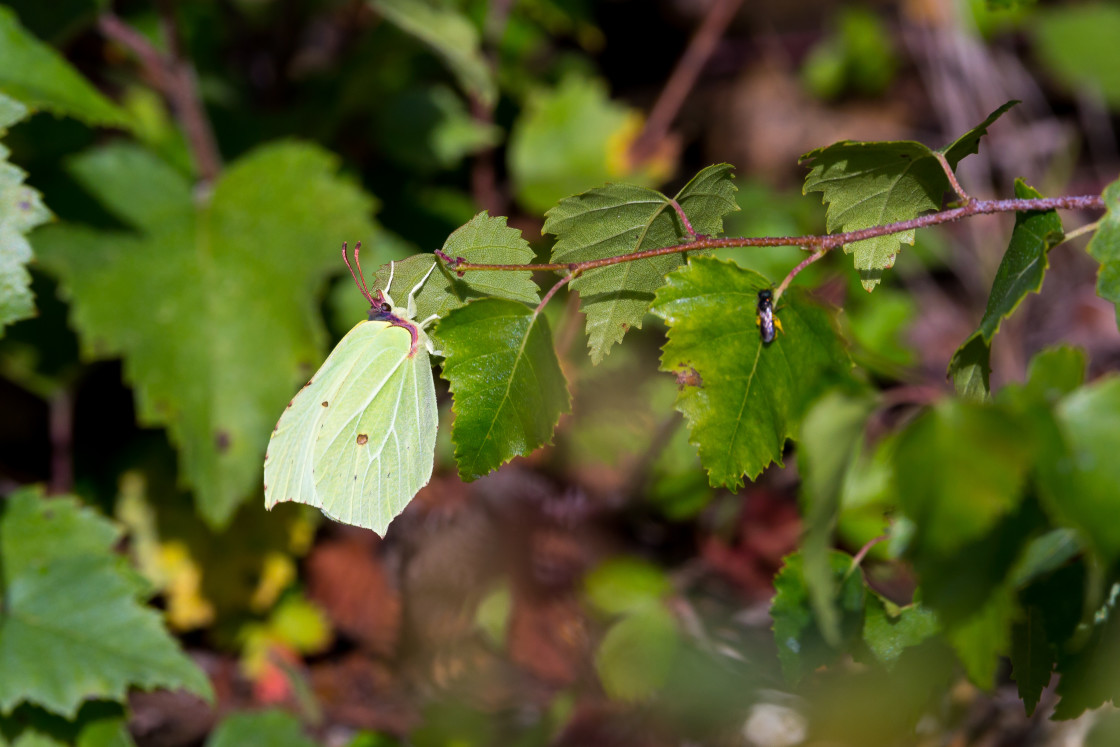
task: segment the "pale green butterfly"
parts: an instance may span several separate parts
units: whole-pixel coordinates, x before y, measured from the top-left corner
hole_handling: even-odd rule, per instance
[[[268,509],[283,501],[295,501],[320,508],[330,519],[371,529],[382,536],[391,521],[429,480],[432,474],[438,417],[429,352],[437,355],[423,329],[438,317],[415,323],[415,295],[434,269],[435,264],[410,292],[404,310],[394,304],[389,293],[393,276],[393,264],[385,292],[369,293],[358,260],[360,241],[354,249],[355,274],[343,244],[343,257],[356,285],[371,305],[367,321],[359,322],[338,344],[315,375],[291,400],[272,433],[264,464],[265,504]]]

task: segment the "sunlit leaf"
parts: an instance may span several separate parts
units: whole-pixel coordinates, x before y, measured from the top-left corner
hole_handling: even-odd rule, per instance
[[[761,275],[713,258],[692,258],[689,265],[671,274],[650,309],[669,324],[668,340],[662,350],[661,371],[690,374],[677,395],[676,406],[688,419],[692,443],[697,445],[712,486],[741,487],[744,475],[753,480],[770,462],[780,462],[786,438],[796,438],[800,418],[813,398],[831,383],[846,379],[850,365],[828,312],[794,289],[782,297],[775,313],[784,329],[771,344],[763,344],[756,323],[757,292],[770,286]]]
[[[23,170],[8,162],[9,150],[0,143],[0,337],[8,324],[32,316],[34,312],[34,304],[30,288],[30,275],[25,267],[32,257],[31,247],[24,235],[32,229],[50,219],[51,215],[44,205],[39,192],[23,184],[27,175]],[[23,119],[27,113],[26,106],[0,93],[0,137],[4,136],[8,128]],[[6,10],[0,6],[0,18]]]
[[[324,338],[318,300],[327,274],[339,271],[339,237],[365,238],[377,255],[377,229],[368,219],[373,200],[336,174],[335,158],[314,146],[287,143],[263,147],[228,166],[209,198],[196,202],[190,185],[174,170],[133,146],[113,146],[81,155],[71,170],[131,231],[102,231],[76,225],[49,226],[34,236],[42,264],[60,279],[87,357],[124,357],[124,373],[136,391],[139,419],[143,424],[166,426],[180,453],[183,479],[194,489],[201,513],[216,526],[227,522],[238,504],[260,486],[260,467],[268,437],[280,411],[321,360]]]
[[[664,606],[656,605],[631,613],[613,625],[604,636],[594,660],[604,690],[612,698],[625,701],[639,701],[652,697],[665,683],[679,645],[679,637],[673,616]]]
[[[530,271],[467,271],[460,277],[441,263],[416,295],[416,319],[423,320],[431,316],[445,317],[449,312],[476,298],[496,297],[533,305],[539,303],[539,291]],[[483,264],[524,264],[533,261],[534,253],[519,231],[508,226],[506,216],[491,217],[484,210],[448,236],[441,250],[453,260],[461,258],[469,262]],[[427,275],[436,259],[435,254],[418,254],[396,263],[392,267],[394,288],[412,288]],[[390,266],[384,265],[376,273],[375,290],[383,290],[389,278]],[[439,348],[441,342],[436,329],[430,333]],[[403,305],[406,299],[397,292],[393,299]]]
[[[557,235],[551,261],[558,263],[581,262],[685,243],[690,238],[682,222],[666,196],[653,190],[631,185],[608,185],[564,199],[548,212],[543,231]],[[687,255],[676,253],[597,268],[584,272],[571,282],[571,288],[580,294],[582,311],[587,315],[588,344],[593,362],[600,363],[631,327],[640,327],[656,291],[665,283],[665,274],[682,265]],[[717,234],[722,232],[723,216],[738,209],[734,199],[735,191],[729,164],[705,167],[675,197],[697,234]]]
[[[900,608],[873,593],[867,595],[863,633],[863,640],[878,660],[890,669],[906,649],[917,645],[939,632],[940,626],[934,613],[917,602]]]
[[[830,233],[852,231],[911,219],[941,207],[943,195],[951,186],[932,148],[914,141],[867,142],[842,141],[801,156],[801,163],[811,163],[812,168],[803,185],[803,193],[822,192],[822,202],[828,204],[826,226]],[[901,244],[914,244],[915,229],[859,241],[844,246],[845,253],[854,255],[855,269],[859,272],[864,288],[870,291],[879,283],[884,270],[893,266]],[[993,122],[1017,102],[1009,102],[996,110],[983,122],[940,150],[953,169],[964,156],[977,152],[979,140]]]
[[[525,455],[550,441],[560,415],[570,411],[570,400],[565,380],[557,359],[546,318],[523,304],[503,299],[493,298],[476,300],[453,311],[440,321],[436,331],[444,348],[443,376],[450,384],[454,400],[452,434],[460,477],[466,480],[476,479],[518,455]]]
[[[68,498],[43,499],[31,490],[10,496],[0,517],[0,570],[3,574],[4,604],[0,614],[0,711],[8,711],[22,702],[34,703],[63,716],[73,717],[85,700],[96,698],[123,701],[129,687],[150,688],[184,688],[208,698],[212,695],[206,676],[187,658],[164,628],[158,613],[138,603],[135,580],[124,571],[113,549],[118,532],[110,523]]]

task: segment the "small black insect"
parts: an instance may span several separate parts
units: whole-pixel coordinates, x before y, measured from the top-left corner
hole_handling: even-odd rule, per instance
[[[771,289],[761,289],[758,294],[756,323],[759,327],[761,339],[764,344],[772,342],[775,338],[775,329],[783,331],[780,320],[775,317],[773,307],[773,295]]]

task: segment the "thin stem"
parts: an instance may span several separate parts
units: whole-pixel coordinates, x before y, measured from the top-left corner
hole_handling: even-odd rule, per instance
[[[51,448],[51,470],[48,491],[52,496],[71,492],[73,488],[73,399],[69,390],[65,388],[61,388],[49,398],[49,432]]]
[[[534,316],[538,315],[559,289],[575,278],[578,273],[574,272],[563,277],[556,283],[549,290],[542,298],[538,306],[534,312]]]
[[[654,153],[667,135],[671,125],[731,20],[742,4],[742,0],[714,0],[701,24],[671,74],[653,107],[642,131],[631,146],[630,157],[636,163],[640,163]]]
[[[173,56],[165,56],[144,37],[111,12],[99,16],[98,27],[104,36],[129,50],[138,58],[143,72],[164,95],[180,123],[195,160],[200,179],[205,182],[212,182],[221,171],[221,158],[210,122],[201,103],[195,71],[189,61]],[[179,46],[171,14],[166,12],[162,19],[170,37],[172,50]]]
[[[441,252],[436,253],[450,269],[461,275],[467,271],[568,271],[574,273],[627,262],[702,249],[766,246],[799,246],[811,251],[829,251],[852,242],[960,220],[977,215],[1013,212],[1041,211],[1059,209],[1104,209],[1103,199],[1098,195],[1084,195],[1031,199],[1013,199],[984,201],[974,200],[964,206],[925,215],[913,219],[841,233],[787,237],[751,237],[717,238],[699,236],[695,239],[681,244],[575,263],[499,264],[471,263],[460,257],[452,258]]]
[[[879,543],[888,539],[888,535],[884,534],[870,540],[864,544],[852,559],[850,568],[854,569],[858,567],[872,547]]]
[[[689,236],[693,239],[697,239],[697,235],[691,223],[680,204],[674,199],[670,198],[669,202],[676,212],[684,227]]]
[[[805,259],[791,270],[775,291],[773,300],[775,305],[796,275],[808,266],[822,258],[826,254],[828,250],[823,248],[816,251],[809,257]]]
[[[1096,231],[1100,224],[1100,220],[1087,224],[1065,234],[1061,242],[1063,244],[1078,238],[1084,234]]]
[[[962,204],[966,205],[972,202],[974,198],[967,194],[959,182],[952,168],[943,153],[939,151],[934,151],[934,155],[940,164],[948,179],[953,190]]]

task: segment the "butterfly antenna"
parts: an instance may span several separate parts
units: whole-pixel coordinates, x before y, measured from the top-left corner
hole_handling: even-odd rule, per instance
[[[353,253],[354,263],[358,269],[356,274],[347,252],[348,247],[347,242],[343,242],[342,249],[342,256],[347,267],[357,287],[370,304],[372,306],[376,305],[372,296],[368,290],[362,274],[359,258],[359,252],[361,245],[360,240],[355,246]]]

